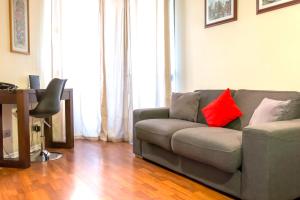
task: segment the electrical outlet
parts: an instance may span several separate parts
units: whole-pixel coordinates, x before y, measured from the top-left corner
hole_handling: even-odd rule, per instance
[[[11,130],[4,130],[3,133],[3,138],[7,138],[11,137]]]
[[[32,126],[32,131],[36,132],[40,132],[41,130],[41,129],[40,125],[35,124],[33,125]]]

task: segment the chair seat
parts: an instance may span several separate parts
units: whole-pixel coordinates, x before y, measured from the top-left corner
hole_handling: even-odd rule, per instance
[[[179,130],[187,128],[206,126],[206,125],[198,123],[191,122],[183,120],[175,119],[147,119],[149,120],[144,120],[137,123],[136,122],[135,129],[136,127],[137,138],[144,141],[161,147],[167,150],[171,151],[171,138],[174,133]]]
[[[177,131],[173,136],[171,141],[172,149],[175,153],[183,156],[200,162],[214,167],[226,172],[233,173],[237,171],[241,165],[241,158],[242,136],[242,132],[230,129],[223,128],[205,127],[199,128],[190,128]]]
[[[49,112],[51,111],[47,112],[38,112],[35,110],[30,110],[29,113],[30,116],[37,118],[48,118],[52,116],[58,112]]]

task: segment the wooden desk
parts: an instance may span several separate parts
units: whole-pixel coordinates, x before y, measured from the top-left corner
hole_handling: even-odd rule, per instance
[[[26,168],[30,167],[30,136],[29,115],[29,104],[37,102],[35,90],[25,89],[21,89],[14,92],[4,91],[6,90],[0,90],[0,167]],[[18,142],[19,160],[12,160],[4,159],[3,150],[3,135],[2,104],[17,104],[18,132]],[[45,127],[46,147],[61,148],[74,148],[74,136],[73,113],[73,89],[65,89],[62,98],[65,102],[65,116],[66,138],[66,142],[54,142],[52,138],[52,128]],[[46,119],[51,126],[52,123],[52,117],[51,118]]]

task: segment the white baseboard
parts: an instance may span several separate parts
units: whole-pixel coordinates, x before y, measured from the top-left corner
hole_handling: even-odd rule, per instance
[[[95,137],[91,137],[79,136],[75,136],[74,139],[77,140],[85,140],[96,141],[100,141],[107,142],[107,138],[101,138],[101,136]],[[124,142],[129,142],[129,139],[125,138],[120,138],[122,139],[112,139],[109,141],[115,143]]]
[[[100,137],[89,137],[79,136],[75,136],[74,139],[77,140],[84,140],[99,141],[100,139]]]
[[[5,160],[6,159],[13,158],[18,158],[19,156],[19,152],[14,152],[10,153],[6,155],[4,155]],[[35,145],[30,148],[30,152],[34,152],[35,151],[40,150],[40,145]]]

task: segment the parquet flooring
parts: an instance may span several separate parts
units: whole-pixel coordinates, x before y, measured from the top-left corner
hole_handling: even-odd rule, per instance
[[[92,200],[96,199],[111,200],[174,200],[190,200],[194,199],[205,200],[228,200],[230,198],[223,195],[200,184],[156,165],[135,157],[132,151],[131,145],[124,143],[106,143],[77,140],[73,150],[58,150],[64,153],[64,157],[59,160],[46,163],[33,163],[31,168],[23,170],[17,169],[0,168],[0,200],[24,200],[22,199],[35,200]]]

